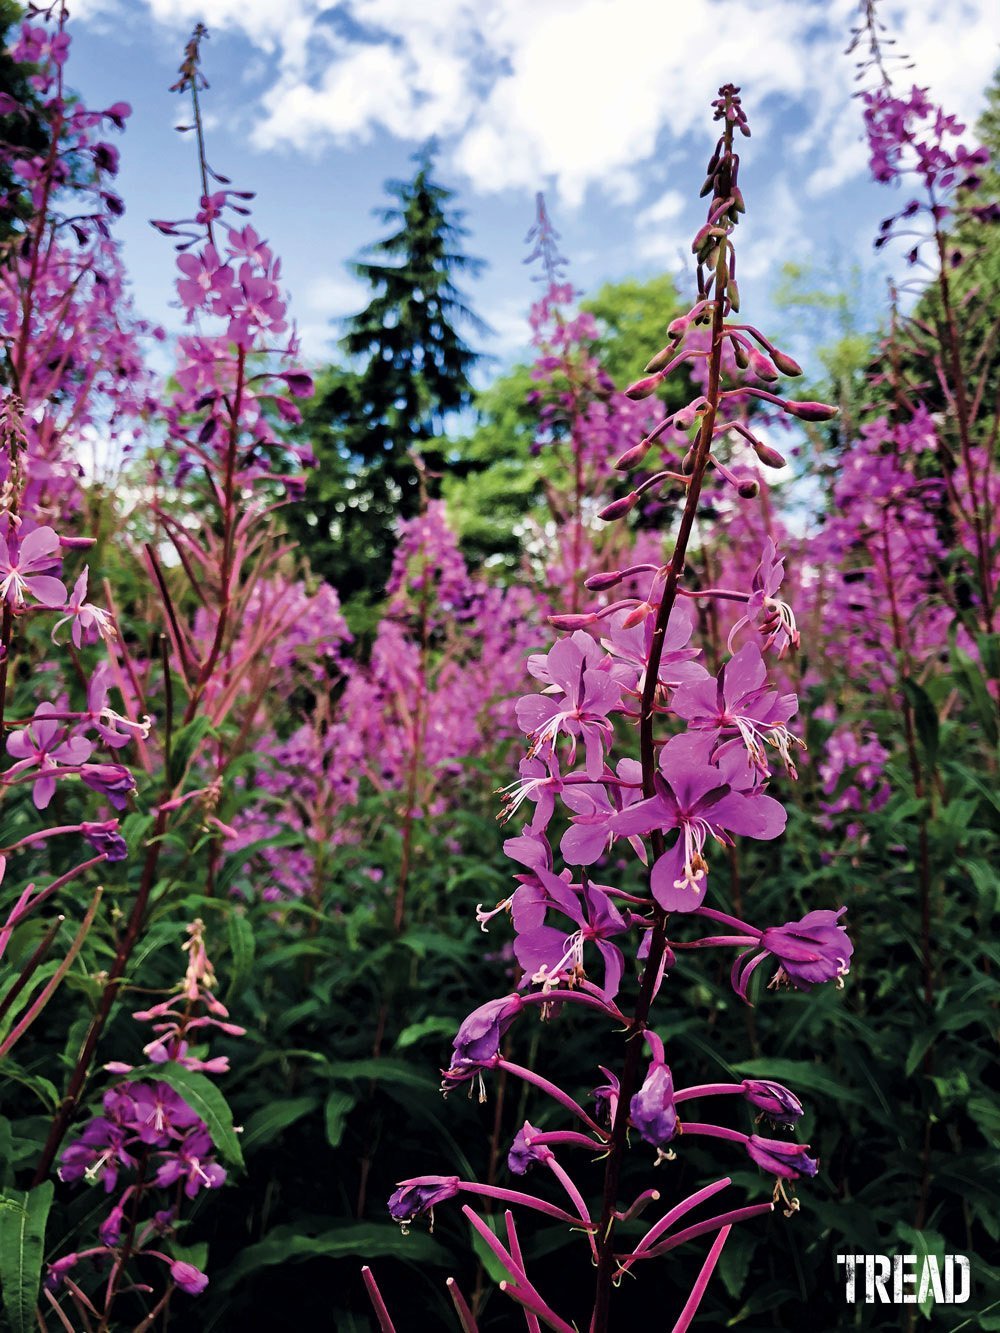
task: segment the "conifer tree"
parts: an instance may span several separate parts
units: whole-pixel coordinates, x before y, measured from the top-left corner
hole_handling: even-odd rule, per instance
[[[478,359],[460,330],[485,331],[456,284],[459,275],[477,276],[484,264],[463,252],[463,213],[450,205],[455,194],[435,179],[433,147],[416,155],[416,173],[409,181],[390,180],[385,187],[391,202],[375,213],[390,230],[352,268],[372,289],[367,307],[348,321],[341,345],[345,360],[321,376],[304,424],[319,464],[308,483],[305,501],[289,519],[315,571],[333,583],[345,599],[369,601],[380,593],[390,568],[394,519],[414,515],[420,500],[414,455],[419,453],[432,486],[445,457],[444,431],[449,418],[471,403],[470,375]]]

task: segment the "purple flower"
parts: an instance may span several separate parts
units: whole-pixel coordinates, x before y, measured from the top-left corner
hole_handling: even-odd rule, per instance
[[[84,822],[81,826],[81,833],[96,851],[104,853],[108,862],[117,862],[127,858],[127,846],[120,832],[117,819],[100,822]]]
[[[747,1151],[752,1160],[765,1171],[787,1179],[796,1179],[803,1175],[816,1176],[819,1161],[808,1156],[809,1145],[762,1138],[756,1135],[750,1135],[746,1143]]]
[[[522,985],[539,984],[550,986],[565,978],[574,979],[584,975],[584,943],[592,940],[602,957],[605,967],[603,994],[610,1000],[617,994],[623,970],[623,954],[608,938],[628,930],[628,925],[604,890],[585,879],[579,889],[540,867],[536,884],[522,885],[513,896],[513,915],[517,938],[514,945],[515,955],[525,974]],[[579,929],[570,935],[557,928],[543,924],[546,912],[552,907],[579,924]]]
[[[85,762],[81,769],[81,778],[93,790],[105,796],[115,808],[121,810],[126,807],[128,793],[135,789],[135,780],[129,770],[122,765],[103,763],[90,764]]]
[[[728,645],[731,652],[735,636],[744,625],[756,625],[764,637],[764,648],[776,647],[779,657],[783,656],[789,646],[797,649],[800,639],[792,607],[777,597],[783,579],[784,569],[783,558],[778,556],[776,545],[769,536],[765,541],[760,562],[752,578],[752,591],[748,601],[745,614],[734,625],[730,633]]]
[[[752,760],[765,775],[768,771],[764,744],[768,743],[777,749],[792,776],[796,776],[789,748],[797,739],[790,734],[786,724],[798,708],[795,694],[780,695],[767,687],[767,670],[757,643],[748,643],[723,665],[714,681],[710,677],[699,683],[681,686],[674,694],[671,707],[692,729],[710,732],[717,738],[738,733]]]
[[[747,1079],[742,1082],[743,1095],[747,1101],[764,1112],[773,1123],[790,1127],[803,1115],[802,1103],[783,1085],[764,1080]]]
[[[408,1223],[425,1211],[433,1209],[437,1204],[453,1197],[458,1193],[460,1182],[458,1177],[435,1176],[429,1175],[415,1178],[402,1182],[388,1200],[388,1207],[391,1215],[397,1222]]]
[[[544,746],[553,748],[561,731],[570,738],[570,763],[575,762],[577,740],[582,739],[585,747],[587,776],[598,781],[604,768],[604,748],[613,733],[607,715],[621,706],[621,687],[602,665],[605,660],[596,642],[581,630],[571,636],[558,641],[544,659],[531,659],[529,667],[538,678],[551,682],[544,693],[524,696],[516,702],[517,725],[531,738],[533,755]]]
[[[67,731],[60,721],[51,717],[57,710],[53,704],[46,702],[39,705],[32,720],[27,727],[12,732],[7,741],[7,751],[16,761],[7,772],[9,776],[38,767],[42,774],[34,781],[32,794],[36,809],[45,810],[56,790],[56,770],[61,765],[81,765],[88,759],[93,748],[90,742],[79,736],[67,737]]]
[[[166,1083],[146,1084],[139,1083],[130,1086],[129,1092],[134,1110],[129,1117],[143,1143],[164,1146],[172,1137],[180,1137],[191,1127],[202,1123],[192,1108]]]
[[[656,829],[680,831],[673,845],[655,862],[650,880],[654,898],[667,911],[689,912],[700,906],[706,891],[708,867],[702,852],[709,835],[723,845],[733,845],[729,832],[761,839],[776,838],[785,828],[786,814],[780,803],[758,791],[748,794],[733,790],[718,767],[704,761],[704,741],[696,736],[684,735],[673,738],[663,747],[655,779],[656,795],[625,808],[613,821],[616,832],[623,835],[644,834]]]
[[[77,1253],[71,1253],[48,1265],[44,1283],[46,1289],[52,1291],[58,1290],[62,1283],[65,1276],[79,1261]]]
[[[609,1080],[607,1084],[599,1086],[593,1090],[597,1115],[613,1126],[620,1099],[620,1083],[618,1079],[613,1073],[603,1066],[598,1066]]]
[[[628,625],[631,613],[622,609],[608,618],[608,635],[601,641],[615,659],[613,674],[627,689],[642,691],[646,665],[650,654],[655,616],[647,615],[639,623]],[[694,627],[693,617],[687,606],[680,603],[671,610],[664,638],[658,674],[658,682],[669,687],[701,680],[707,677],[706,669],[694,660],[701,651],[688,646]]]
[[[103,1182],[106,1192],[111,1193],[115,1188],[119,1167],[134,1167],[135,1161],[126,1148],[127,1137],[124,1127],[105,1117],[95,1117],[86,1125],[79,1138],[63,1150],[58,1174],[61,1180],[68,1182],[84,1179],[91,1184],[99,1180]]]
[[[173,1261],[170,1267],[171,1278],[180,1289],[191,1295],[200,1295],[208,1285],[208,1278],[206,1274],[191,1264],[184,1261]]]
[[[59,535],[48,525],[34,529],[21,539],[11,531],[6,538],[0,536],[0,599],[6,600],[16,607],[24,606],[26,593],[47,607],[58,607],[66,602],[67,595],[65,586],[57,577],[51,576],[51,570],[59,568]]]
[[[66,606],[66,615],[53,626],[51,637],[56,642],[56,633],[63,624],[71,621],[71,639],[78,649],[85,643],[92,643],[98,636],[109,643],[116,638],[116,631],[110,616],[105,610],[85,601],[88,587],[88,570],[86,566],[77,579]]]
[[[532,1144],[531,1140],[541,1132],[525,1120],[523,1128],[516,1134],[508,1154],[508,1166],[513,1174],[524,1175],[532,1165],[543,1163],[553,1158],[553,1154],[546,1144]]]
[[[524,1002],[519,995],[514,994],[487,1002],[475,1010],[463,1021],[454,1040],[454,1051],[451,1065],[452,1071],[489,1061],[498,1053],[501,1040],[523,1007]]]
[[[601,784],[575,784],[565,787],[561,793],[564,806],[573,812],[570,826],[561,837],[560,850],[565,861],[572,865],[591,865],[609,849],[614,837],[613,819],[622,809],[636,801],[641,794],[641,765],[637,760],[624,758],[617,764],[617,776],[624,782],[635,784],[626,788],[615,783]],[[629,840],[640,859],[645,863],[645,846],[637,836]]]
[[[671,1071],[661,1058],[654,1057],[649,1066],[645,1080],[631,1100],[629,1109],[630,1121],[645,1140],[657,1147],[662,1147],[674,1137],[677,1131],[678,1123],[673,1097],[673,1085]]]
[[[217,1189],[226,1181],[226,1171],[211,1156],[213,1146],[207,1131],[199,1131],[191,1135],[177,1146],[158,1168],[154,1183],[163,1189],[180,1181],[184,1182],[183,1189],[188,1198],[194,1198],[202,1189]]]
[[[813,985],[842,977],[847,974],[853,951],[853,945],[839,919],[847,911],[845,906],[836,911],[821,909],[811,911],[799,921],[765,929],[761,937],[761,947],[780,961],[776,982],[789,982],[799,988],[807,990]]]

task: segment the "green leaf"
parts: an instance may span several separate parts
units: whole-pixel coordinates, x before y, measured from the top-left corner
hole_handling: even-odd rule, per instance
[[[366,1079],[395,1084],[425,1091],[436,1090],[436,1083],[427,1076],[416,1071],[402,1061],[395,1060],[389,1057],[378,1057],[331,1064],[328,1069],[331,1078],[337,1080],[352,1081],[356,1079]]]
[[[357,1102],[357,1098],[352,1094],[344,1091],[334,1090],[328,1095],[324,1108],[325,1129],[327,1140],[332,1148],[338,1147],[342,1139],[346,1126],[347,1117]]]
[[[436,1017],[431,1016],[409,1025],[402,1030],[396,1040],[395,1045],[396,1049],[402,1049],[413,1045],[425,1037],[444,1035],[452,1038],[456,1030],[454,1018]]]
[[[902,681],[903,688],[913,712],[915,729],[924,749],[929,767],[933,768],[936,762],[939,743],[939,723],[937,711],[929,695],[916,681],[909,677],[904,677]]]
[[[13,1333],[29,1333],[36,1328],[35,1311],[40,1281],[46,1224],[55,1186],[51,1181],[46,1181],[27,1192],[9,1190],[0,1195],[0,1283],[2,1287],[3,1305]]]
[[[756,1078],[777,1080],[788,1084],[791,1091],[807,1090],[841,1104],[845,1102],[859,1103],[864,1101],[863,1096],[855,1090],[846,1088],[844,1083],[818,1065],[807,1061],[767,1058],[759,1058],[734,1064],[733,1069],[740,1078]]]
[[[173,736],[170,754],[169,783],[174,787],[181,781],[190,762],[201,743],[212,731],[211,723],[206,716],[200,715]]]
[[[145,1066],[132,1071],[127,1077],[128,1081],[154,1080],[164,1082],[182,1097],[205,1123],[213,1143],[221,1158],[229,1165],[242,1169],[244,1162],[239,1139],[234,1128],[232,1113],[225,1098],[217,1086],[203,1074],[173,1062],[168,1062],[161,1065]]]
[[[896,1225],[896,1233],[900,1239],[902,1250],[917,1257],[917,1274],[922,1271],[924,1260],[932,1254],[938,1262],[939,1268],[943,1261],[946,1250],[945,1238],[938,1232],[926,1229],[919,1231],[904,1222]],[[924,1301],[918,1306],[925,1318],[929,1317],[934,1304],[933,1294],[929,1291]]]
[[[253,1113],[246,1122],[241,1143],[245,1152],[271,1141],[287,1128],[316,1109],[320,1103],[317,1096],[303,1096],[295,1098],[283,1099],[266,1104]]]
[[[312,1237],[297,1231],[294,1225],[277,1226],[259,1242],[245,1248],[215,1283],[218,1289],[227,1290],[260,1268],[305,1261],[318,1258],[333,1259],[360,1257],[367,1261],[389,1255],[416,1265],[441,1264],[446,1258],[446,1250],[427,1233],[419,1230],[405,1236],[395,1223],[358,1222],[340,1226]]]
[[[227,998],[241,991],[252,973],[256,951],[256,943],[253,928],[245,912],[235,907],[227,915],[226,925],[229,945],[232,959],[232,969],[227,994]]]

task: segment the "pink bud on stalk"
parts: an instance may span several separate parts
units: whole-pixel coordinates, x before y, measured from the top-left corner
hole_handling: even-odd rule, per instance
[[[625,390],[625,396],[632,400],[641,400],[651,395],[657,389],[663,378],[662,374],[651,374],[635,382]]]
[[[838,414],[838,407],[814,401],[792,401],[786,400],[781,403],[785,411],[798,419],[809,422],[819,422],[831,420]]]
[[[761,463],[770,468],[780,469],[786,465],[786,460],[780,452],[761,442],[756,442],[754,446],[754,452]]]
[[[597,515],[602,521],[609,522],[625,516],[633,509],[639,497],[637,492],[633,492],[604,506]]]

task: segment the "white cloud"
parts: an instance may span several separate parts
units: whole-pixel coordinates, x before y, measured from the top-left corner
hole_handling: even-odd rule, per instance
[[[758,130],[775,119],[769,96],[799,108],[805,126],[788,149],[791,165],[800,157],[802,186],[813,196],[832,190],[865,169],[851,59],[841,54],[857,11],[856,0],[561,0],[392,0],[143,0],[154,20],[182,31],[200,18],[214,31],[237,31],[267,57],[266,76],[253,136],[258,147],[311,149],[364,142],[379,129],[410,143],[440,136],[452,160],[479,193],[553,182],[566,205],[577,206],[593,187],[618,204],[633,204],[648,191],[662,162],[665,136],[708,143],[705,108],[719,83],[737,77]],[[899,77],[930,85],[934,96],[966,119],[974,116],[998,55],[994,0],[883,0],[879,15],[918,68]],[[82,0],[84,17],[122,10],[134,16],[138,0]]]

